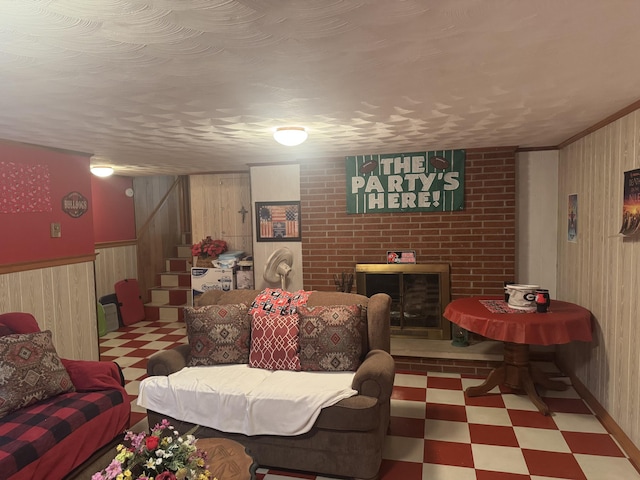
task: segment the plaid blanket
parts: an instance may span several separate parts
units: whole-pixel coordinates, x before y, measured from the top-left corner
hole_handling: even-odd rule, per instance
[[[11,413],[0,419],[0,477],[7,478],[14,474],[27,465],[36,460],[63,439],[73,433],[75,429],[113,407],[123,403],[122,394],[117,390],[107,390],[101,391],[84,393],[76,392],[59,395]],[[105,438],[105,443],[110,440]]]

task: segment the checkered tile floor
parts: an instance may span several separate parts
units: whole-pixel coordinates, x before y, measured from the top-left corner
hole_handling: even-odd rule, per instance
[[[640,480],[640,476],[619,446],[572,388],[559,392],[540,392],[554,414],[548,417],[541,415],[527,397],[496,389],[485,396],[469,398],[463,394],[466,387],[479,384],[483,380],[458,374],[397,372],[391,408],[391,423],[385,446],[380,476],[381,480],[540,480],[564,479],[589,480]],[[145,412],[135,404],[139,383],[146,375],[146,360],[152,353],[186,342],[184,323],[140,322],[106,335],[100,339],[101,359],[117,361],[123,370],[132,404],[132,425],[145,422]],[[328,479],[300,473],[258,469],[258,480]],[[543,369],[553,373],[555,367],[550,364],[540,364]]]

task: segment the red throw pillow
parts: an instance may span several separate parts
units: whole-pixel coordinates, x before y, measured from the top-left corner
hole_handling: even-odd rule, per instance
[[[253,315],[251,337],[251,348],[249,358],[250,367],[274,370],[300,370],[300,362],[298,354],[299,340],[298,315],[283,315],[276,313],[258,312]]]
[[[366,334],[366,324],[362,316],[361,305],[337,305],[335,306],[299,307],[298,312],[300,324],[300,359],[301,369],[305,371],[355,371],[360,366],[363,347],[363,338]]]
[[[297,312],[298,307],[306,305],[309,297],[313,292],[311,291],[297,290],[292,296],[290,300],[288,311],[287,313],[292,314],[298,313]]]
[[[250,308],[249,312],[250,316],[260,312],[283,314],[288,314],[289,304],[293,293],[280,289],[276,289],[266,288],[255,298]]]

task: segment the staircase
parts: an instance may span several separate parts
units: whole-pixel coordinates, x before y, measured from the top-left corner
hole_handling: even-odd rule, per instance
[[[164,273],[159,274],[159,286],[153,287],[150,291],[150,302],[145,304],[145,319],[149,321],[172,322],[182,322],[184,318],[184,307],[190,305],[191,297],[191,274],[190,270],[192,265],[191,244],[176,245],[176,257],[165,258],[166,269]],[[189,241],[191,238],[183,238],[183,241]]]

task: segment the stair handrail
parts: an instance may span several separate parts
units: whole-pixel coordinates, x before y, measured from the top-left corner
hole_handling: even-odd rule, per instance
[[[149,216],[149,217],[140,229],[137,234],[137,238],[143,237],[146,232],[149,228],[151,223],[155,216],[164,205],[166,202],[169,196],[181,181],[181,176],[178,176],[174,182],[154,209]]]

